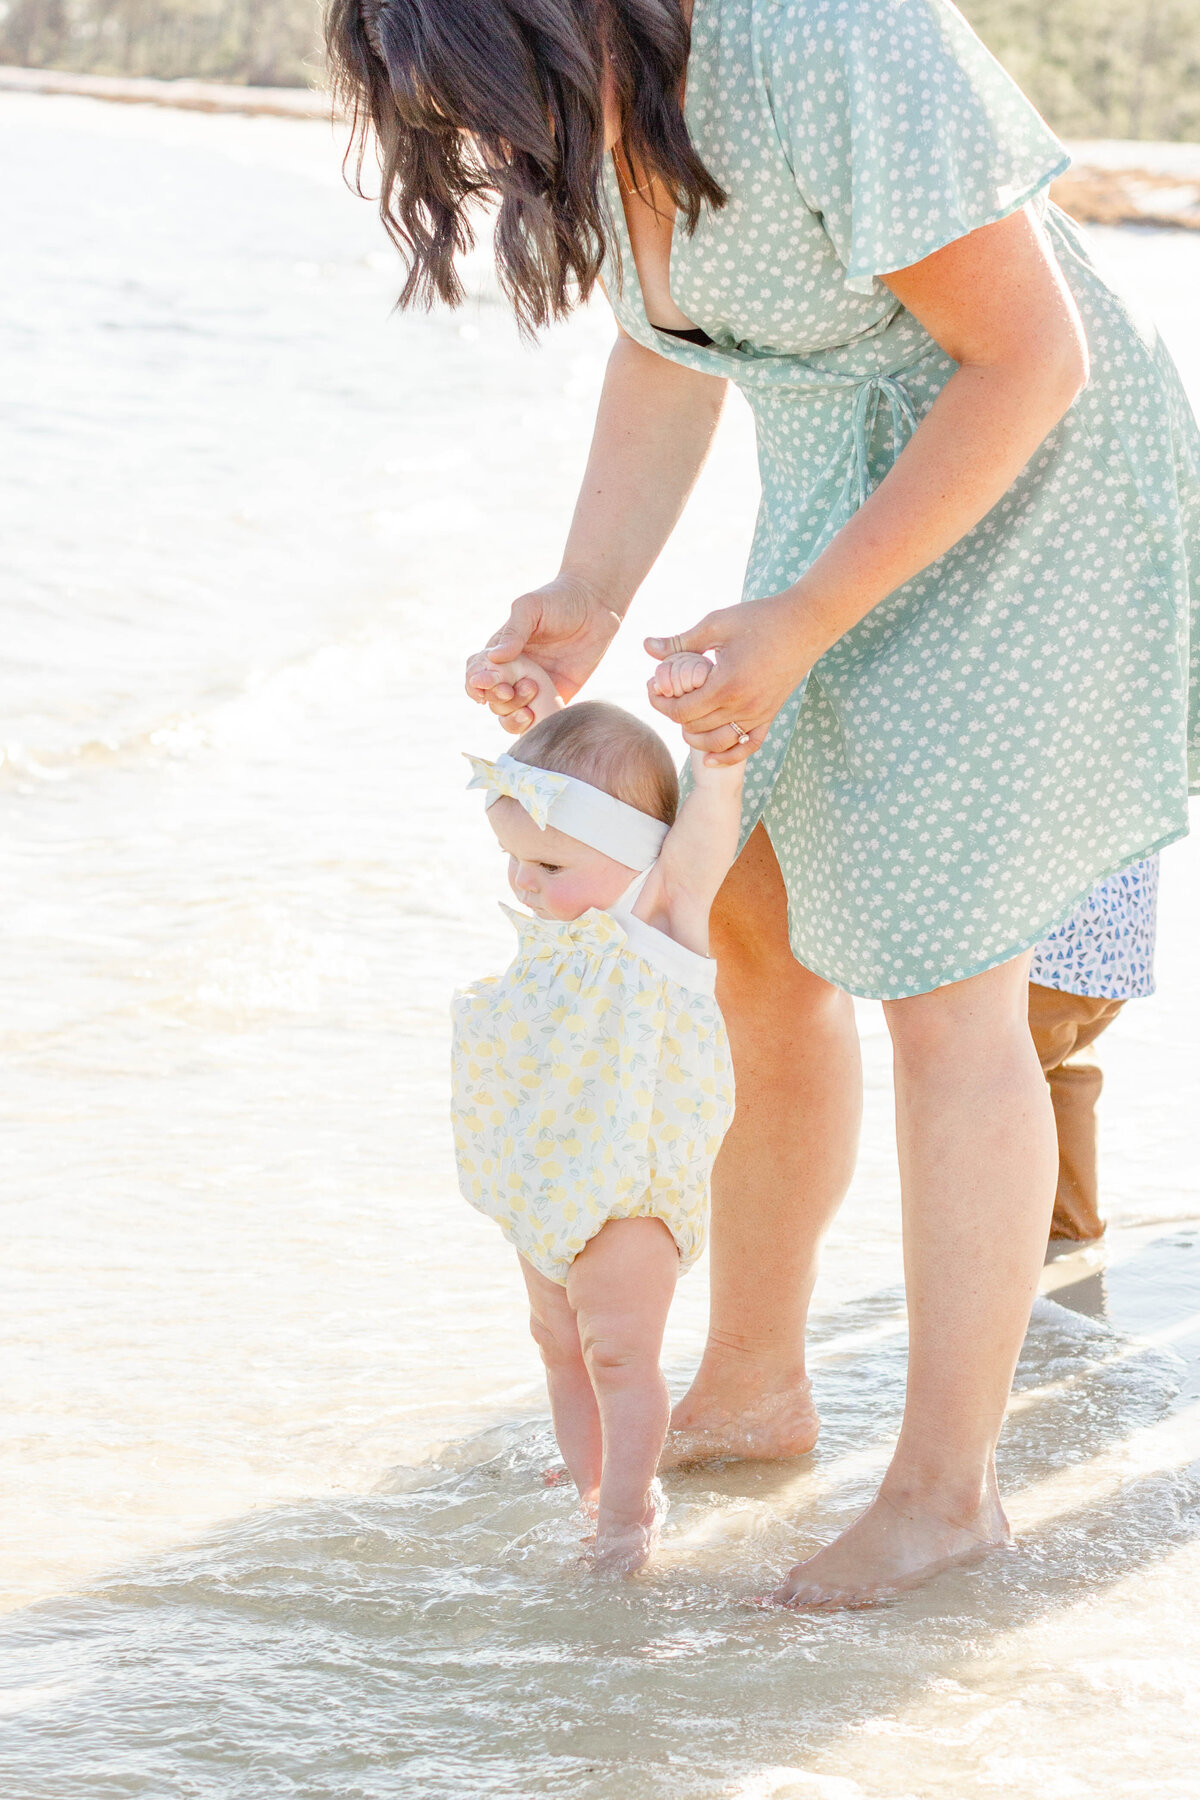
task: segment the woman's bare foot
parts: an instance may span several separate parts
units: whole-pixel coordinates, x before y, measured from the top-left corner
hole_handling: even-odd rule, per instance
[[[1011,1544],[1011,1534],[993,1479],[970,1518],[946,1516],[924,1501],[898,1498],[894,1501],[881,1493],[867,1510],[834,1541],[794,1567],[771,1598],[777,1604],[799,1608],[830,1609],[869,1606],[916,1587],[939,1572]]]
[[[811,1382],[800,1376],[777,1388],[763,1389],[747,1383],[740,1391],[705,1392],[693,1387],[673,1410],[670,1429],[659,1466],[661,1472],[688,1463],[722,1459],[757,1460],[785,1460],[805,1455],[816,1446],[820,1422],[811,1395]]]
[[[594,1572],[619,1575],[632,1575],[646,1564],[657,1544],[668,1505],[660,1483],[656,1479],[649,1489],[645,1511],[639,1521],[627,1522],[606,1520],[597,1529],[594,1548],[587,1559]]]

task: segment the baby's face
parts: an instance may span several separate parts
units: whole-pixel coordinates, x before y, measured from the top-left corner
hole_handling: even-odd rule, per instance
[[[589,908],[608,909],[632,881],[635,871],[552,827],[539,829],[516,800],[503,796],[488,809],[487,818],[509,860],[508,877],[514,896],[540,919],[567,921],[581,917]]]

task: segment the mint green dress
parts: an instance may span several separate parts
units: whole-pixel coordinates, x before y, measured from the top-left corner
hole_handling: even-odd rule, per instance
[[[674,300],[714,341],[698,347],[652,329],[644,310],[612,169],[607,173],[616,237],[605,279],[618,319],[634,339],[676,362],[734,380],[755,413],[763,496],[742,598],[765,596],[794,583],[887,470],[955,367],[879,278],[1030,202],[1042,217],[1085,322],[1093,365],[1089,387],[981,525],[844,635],[787,701],[748,768],[742,836],[764,821],[787,884],[792,951],[811,970],[857,995],[890,999],[928,991],[1002,963],[1040,940],[1101,878],[1186,833],[1189,777],[1200,786],[1200,634],[1195,619],[1200,561],[1200,438],[1176,373],[1154,330],[1105,284],[1078,230],[1045,196],[1069,161],[1061,145],[947,0],[696,0],[687,89],[687,119],[700,155],[731,196],[725,209],[705,212],[693,237],[675,230],[670,281]]]

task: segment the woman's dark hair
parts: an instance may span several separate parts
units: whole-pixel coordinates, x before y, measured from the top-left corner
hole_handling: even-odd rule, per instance
[[[374,140],[381,170],[380,217],[409,266],[399,304],[459,304],[464,296],[454,257],[474,244],[470,207],[479,196],[499,201],[494,250],[500,284],[527,330],[562,316],[596,283],[612,224],[602,187],[605,71],[621,124],[621,153],[638,183],[656,176],[672,197],[685,230],[694,230],[704,202],[719,208],[727,198],[692,146],[681,105],[691,35],[678,0],[329,0],[325,33],[335,92],[352,117],[358,192],[368,145]]]

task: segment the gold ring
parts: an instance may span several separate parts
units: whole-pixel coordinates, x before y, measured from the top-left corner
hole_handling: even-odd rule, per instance
[[[676,635],[671,637],[670,642],[672,653],[676,655],[682,654],[683,649],[680,636]]]
[[[751,734],[735,721],[731,719],[728,723],[736,734],[736,740],[739,746],[749,742]]]

